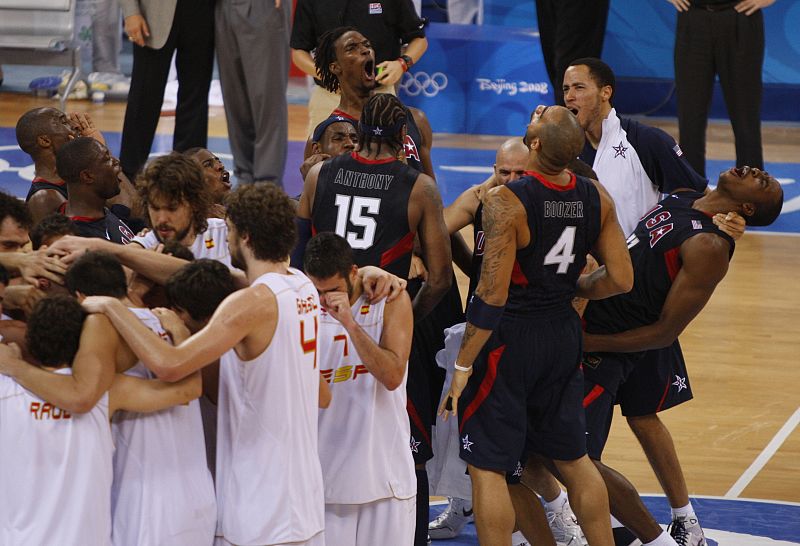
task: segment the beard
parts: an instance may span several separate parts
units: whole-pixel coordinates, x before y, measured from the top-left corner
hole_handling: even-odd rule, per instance
[[[176,230],[171,226],[162,224],[153,228],[155,235],[159,242],[164,243],[171,241],[174,241],[180,243],[185,239],[191,230],[191,226],[187,226],[184,230]],[[162,239],[158,231],[159,228],[174,229],[174,235],[171,239],[167,240]]]
[[[240,246],[242,242],[238,242],[233,245],[229,245],[229,250],[231,261],[231,265],[236,268],[246,272],[246,266]]]

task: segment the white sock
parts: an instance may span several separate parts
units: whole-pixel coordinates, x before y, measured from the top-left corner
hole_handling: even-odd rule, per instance
[[[610,516],[611,520],[611,525],[612,529],[616,528],[620,528],[624,527],[624,525],[612,515]]]
[[[643,546],[677,546],[677,544],[673,538],[665,531],[661,531],[663,532],[654,540],[650,542],[644,543],[643,542]]]
[[[686,506],[678,508],[672,508],[671,511],[672,518],[675,519],[680,517],[684,518],[688,518],[696,515],[690,500],[690,502]]]
[[[557,512],[561,510],[564,504],[568,499],[567,493],[564,490],[560,489],[560,493],[556,498],[551,501],[544,501],[545,510],[549,512]]]

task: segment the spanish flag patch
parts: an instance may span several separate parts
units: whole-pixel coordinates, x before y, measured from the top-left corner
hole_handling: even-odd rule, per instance
[[[205,240],[205,245],[207,249],[210,249],[214,247],[215,245],[213,238],[210,238]]]
[[[360,313],[361,315],[365,315],[369,313],[370,307],[370,305],[362,305],[360,309]]]

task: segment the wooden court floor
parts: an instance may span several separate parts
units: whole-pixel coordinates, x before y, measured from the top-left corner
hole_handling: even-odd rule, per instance
[[[800,366],[797,361],[800,344],[800,286],[795,284],[800,266],[800,236],[747,234],[739,242],[728,274],[705,309],[681,337],[695,398],[692,402],[663,413],[661,417],[671,430],[692,495],[739,497],[800,502],[800,430],[795,428],[800,418]],[[625,420],[616,414],[605,456],[606,462],[628,476],[642,493],[661,493],[660,488]],[[769,161],[799,161],[800,129],[793,127],[764,127],[765,159]],[[94,104],[82,101],[69,104],[76,111],[89,111],[101,130],[121,131],[124,103]],[[33,106],[54,104],[18,95],[0,94],[0,127],[13,127],[20,114]],[[709,131],[709,158],[734,159],[731,132],[725,125],[713,125]],[[466,135],[434,135],[434,155],[436,144],[469,148],[494,148],[504,139],[496,137],[474,137]],[[305,140],[306,107],[290,105],[290,140]],[[211,108],[209,136],[228,136],[222,108]],[[173,118],[163,118],[158,132],[172,132]],[[676,132],[674,121],[654,121],[675,136]],[[466,290],[466,278],[459,273],[459,285]],[[466,241],[471,241],[471,233],[464,232]]]

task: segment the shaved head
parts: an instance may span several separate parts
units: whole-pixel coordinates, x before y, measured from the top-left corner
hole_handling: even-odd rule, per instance
[[[518,162],[519,158],[525,158],[521,161],[526,161],[529,153],[529,150],[519,137],[515,137],[507,140],[501,145],[496,154],[496,163],[499,164],[506,162]]]
[[[16,138],[21,149],[30,155],[36,152],[38,146],[36,141],[40,135],[67,135],[71,133],[66,122],[65,114],[57,109],[49,107],[43,107],[30,110],[21,116],[16,125]]]
[[[526,135],[526,141],[533,147],[537,144],[533,140],[538,139],[539,146],[536,150],[540,162],[556,170],[563,170],[583,149],[585,138],[584,132],[574,114],[564,107],[560,106],[551,106],[537,109],[533,116]]]

